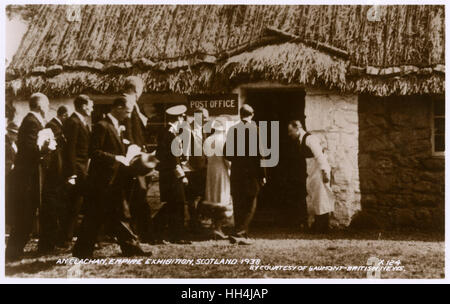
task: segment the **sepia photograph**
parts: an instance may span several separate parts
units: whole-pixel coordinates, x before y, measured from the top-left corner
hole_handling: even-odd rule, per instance
[[[6,3],[2,12],[5,35],[3,109],[4,166],[0,242],[4,281],[22,279],[197,279],[356,279],[367,280],[412,279],[445,279],[445,44],[445,4],[390,5],[366,2],[359,4],[232,4],[117,4],[102,2],[82,5],[74,0],[51,4]],[[266,291],[252,290],[246,299],[263,299]],[[189,288],[184,298],[196,299],[201,296]]]

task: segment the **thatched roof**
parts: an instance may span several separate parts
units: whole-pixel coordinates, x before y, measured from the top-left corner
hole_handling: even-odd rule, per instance
[[[226,91],[243,81],[258,80],[276,80],[284,83],[317,86],[377,95],[443,93],[445,88],[445,22],[443,6],[381,6],[376,12],[379,19],[374,20],[367,17],[372,10],[370,6],[272,6],[254,5],[248,6],[184,5],[172,6],[98,5],[80,6],[80,20],[67,17],[68,5],[41,5],[36,8],[36,12],[17,52],[7,69],[7,93],[13,95],[25,95],[39,90],[50,95],[69,95],[89,91],[104,93],[119,91],[124,77],[132,74],[141,76],[146,81],[146,91],[172,91],[182,93],[217,92]]]

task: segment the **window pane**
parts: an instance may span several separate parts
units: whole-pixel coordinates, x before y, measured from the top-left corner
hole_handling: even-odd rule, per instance
[[[438,135],[436,136],[435,137],[435,152],[444,152],[445,150],[445,136],[443,135]]]
[[[445,100],[435,100],[434,103],[434,115],[437,116],[441,116],[445,115]]]
[[[435,126],[434,124],[435,130],[435,134],[445,134],[445,118],[435,118],[434,123],[435,121]]]

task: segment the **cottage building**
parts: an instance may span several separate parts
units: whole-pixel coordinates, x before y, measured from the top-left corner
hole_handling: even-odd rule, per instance
[[[393,228],[444,229],[445,149],[445,22],[443,6],[187,6],[113,6],[105,5],[83,6],[43,5],[33,7],[34,14],[20,46],[6,71],[6,97],[18,108],[18,122],[28,110],[24,101],[31,93],[39,91],[50,96],[54,112],[60,104],[69,104],[78,93],[89,93],[96,102],[96,116],[100,115],[118,92],[126,76],[137,75],[145,81],[145,93],[141,100],[148,114],[155,117],[155,127],[164,123],[161,113],[167,104],[183,102],[194,108],[199,101],[224,100],[237,101],[211,110],[213,115],[237,116],[238,106],[248,102],[255,108],[257,120],[278,120],[283,128],[290,119],[304,119],[308,129],[319,135],[332,168],[332,188],[336,197],[336,203],[333,225],[342,226]],[[281,160],[278,167],[271,170],[272,187],[266,187],[260,206],[257,222],[277,224],[274,210],[283,210],[289,167],[288,157],[283,152],[284,129],[280,135]]]

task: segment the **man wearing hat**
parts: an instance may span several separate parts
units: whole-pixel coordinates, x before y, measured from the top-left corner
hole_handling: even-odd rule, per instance
[[[42,157],[50,151],[49,145],[51,141],[47,140],[40,146],[38,146],[38,135],[40,131],[44,129],[45,121],[49,108],[49,101],[46,95],[39,93],[35,93],[31,95],[29,102],[30,111],[23,120],[18,131],[17,152],[13,174],[13,208],[12,230],[8,242],[6,250],[6,259],[10,261],[18,259],[23,255],[23,250],[29,239],[32,231],[34,217],[41,201],[41,163]]]
[[[126,185],[130,177],[128,171],[130,164],[130,160],[126,158],[127,151],[124,142],[122,123],[131,116],[132,106],[124,97],[120,97],[113,101],[112,109],[106,118],[97,123],[93,129],[89,153],[91,157],[88,179],[87,212],[80,228],[80,233],[73,250],[73,256],[80,258],[87,258],[92,257],[99,230],[104,223],[114,234],[124,256],[147,255],[140,246],[137,237],[133,232],[129,223],[130,216],[126,199]]]
[[[187,109],[184,105],[172,106],[166,110],[168,125],[160,135],[158,139],[158,146],[156,150],[156,156],[159,161],[158,167],[159,173],[159,178],[160,196],[161,202],[165,202],[165,205],[161,208],[159,216],[160,222],[156,224],[157,241],[162,241],[164,225],[167,225],[169,230],[169,241],[178,244],[190,244],[190,241],[185,239],[184,222],[185,186],[189,183],[182,166],[180,156],[176,156],[172,148],[178,149],[182,149],[182,142],[178,137],[179,127],[183,120],[183,115]]]
[[[231,166],[230,183],[233,202],[234,218],[235,222],[234,233],[230,237],[230,242],[245,245],[251,244],[248,235],[249,226],[253,218],[256,209],[257,199],[260,189],[265,183],[265,170],[261,166],[261,156],[258,149],[259,145],[258,130],[256,123],[252,119],[254,115],[253,108],[245,103],[240,109],[240,122],[230,128],[228,132],[224,151],[225,158],[231,162]],[[251,137],[256,137],[255,146],[252,147]],[[257,151],[255,155],[250,155],[253,148]],[[244,148],[244,154],[240,155],[240,148]],[[238,147],[240,143],[244,143],[244,147]],[[244,135],[244,141],[240,137]]]

